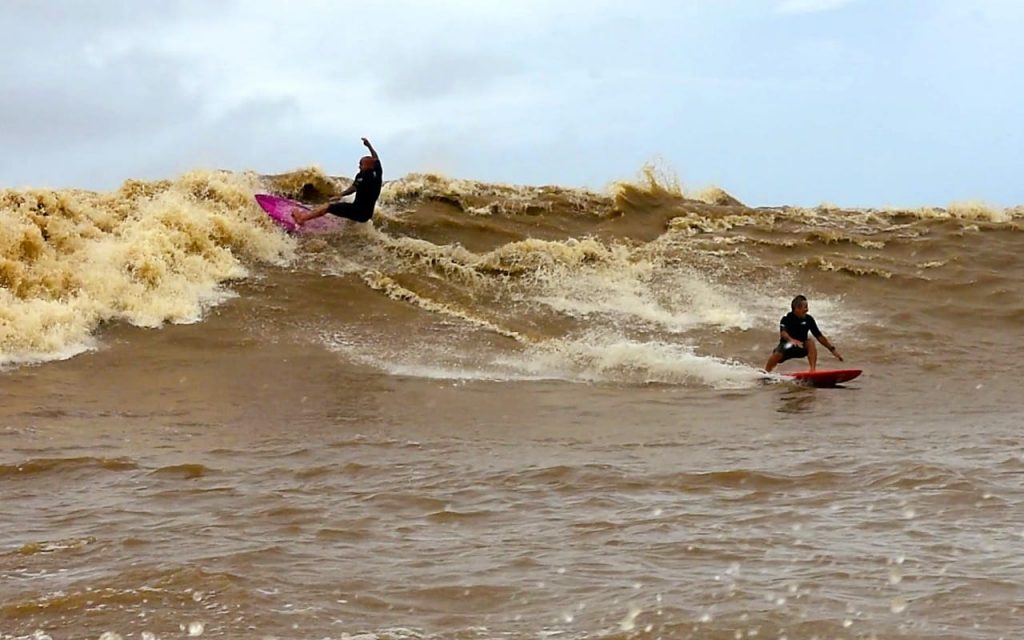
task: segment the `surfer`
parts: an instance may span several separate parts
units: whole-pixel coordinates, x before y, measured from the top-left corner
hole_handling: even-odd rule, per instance
[[[301,225],[311,220],[322,216],[328,213],[359,222],[366,222],[371,218],[382,187],[382,167],[377,153],[365,136],[362,141],[371,154],[359,159],[359,172],[353,180],[352,184],[339,195],[339,199],[308,211],[295,211],[292,216],[296,224]],[[342,202],[340,198],[356,193],[354,202]]]
[[[817,352],[815,343],[807,337],[809,332],[830,351],[838,360],[843,361],[841,354],[837,351],[833,343],[821,332],[812,316],[808,314],[809,305],[806,296],[798,295],[791,301],[791,312],[787,313],[780,321],[780,341],[778,345],[773,351],[765,367],[766,371],[771,372],[779,363],[790,359],[807,357],[809,361],[809,369],[814,372],[817,362]]]

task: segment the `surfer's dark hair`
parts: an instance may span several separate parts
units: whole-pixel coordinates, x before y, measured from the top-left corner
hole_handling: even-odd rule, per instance
[[[791,303],[791,310],[794,311],[797,307],[803,303],[807,302],[807,298],[803,294],[795,296]]]

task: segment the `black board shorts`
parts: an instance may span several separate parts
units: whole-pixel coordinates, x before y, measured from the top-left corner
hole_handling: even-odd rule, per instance
[[[366,222],[372,217],[373,213],[372,209],[367,210],[363,207],[356,206],[354,203],[344,202],[336,202],[330,204],[327,209],[328,213],[358,222]]]
[[[782,362],[790,359],[807,357],[808,353],[807,349],[802,347],[798,347],[785,340],[781,340],[774,351],[782,355]]]

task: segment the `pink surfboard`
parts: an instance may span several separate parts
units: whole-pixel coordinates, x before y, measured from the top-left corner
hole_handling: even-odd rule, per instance
[[[817,387],[832,387],[845,382],[852,380],[861,374],[863,370],[855,369],[843,369],[839,370],[821,370],[796,372],[782,374],[792,378],[801,383]]]
[[[256,194],[255,198],[260,207],[265,210],[268,214],[277,224],[290,233],[298,231],[305,232],[321,232],[336,229],[339,225],[338,221],[328,214],[310,221],[300,227],[294,222],[292,215],[296,210],[309,211],[310,207],[298,202],[279,196],[268,194]]]

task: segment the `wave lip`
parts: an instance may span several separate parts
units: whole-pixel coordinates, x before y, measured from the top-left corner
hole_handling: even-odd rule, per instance
[[[18,463],[0,464],[0,477],[25,476],[33,476],[47,474],[58,474],[86,469],[118,472],[135,470],[139,468],[136,462],[127,458],[105,458],[85,456],[84,457],[62,458],[34,458]]]

